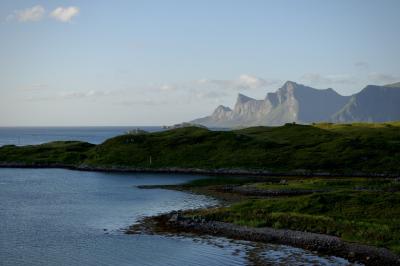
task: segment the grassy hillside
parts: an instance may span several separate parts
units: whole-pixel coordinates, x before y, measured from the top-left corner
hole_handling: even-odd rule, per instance
[[[40,145],[32,145],[20,147],[11,145],[0,147],[0,163],[15,163],[38,164],[60,164],[75,165],[79,164],[87,158],[86,153],[96,145],[83,142],[73,141],[58,141],[56,142],[52,142]]]
[[[0,162],[59,163],[107,167],[117,167],[164,168],[169,167],[210,169],[221,168],[260,169],[278,171],[290,171],[302,169],[315,171],[338,172],[352,172],[357,171],[383,173],[400,173],[400,122],[380,124],[359,124],[339,125],[329,124],[301,125],[289,124],[279,127],[256,127],[230,131],[212,131],[202,128],[191,127],[175,129],[162,132],[119,136],[108,140],[97,146],[78,142],[58,142],[35,146],[20,147],[8,146],[0,148]]]
[[[276,190],[284,189],[295,190],[313,188],[328,188],[326,192],[313,193],[309,195],[287,197],[263,198],[248,197],[230,206],[196,211],[188,215],[199,216],[208,220],[216,220],[254,227],[268,227],[289,229],[319,233],[337,236],[348,241],[386,247],[400,254],[400,229],[399,225],[400,219],[400,182],[382,179],[373,180],[365,179],[320,179],[294,180],[284,184],[271,184],[247,183],[247,186],[257,186],[261,189]]]

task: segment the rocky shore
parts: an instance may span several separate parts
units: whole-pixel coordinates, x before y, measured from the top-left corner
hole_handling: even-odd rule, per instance
[[[346,242],[337,237],[327,235],[283,229],[276,229],[267,227],[261,228],[253,228],[227,223],[215,221],[210,221],[200,218],[190,218],[186,217],[179,211],[175,211],[170,213],[143,219],[139,224],[131,226],[126,232],[128,234],[133,234],[145,231],[153,233],[187,233],[218,236],[234,239],[268,243],[273,243],[293,246],[329,255],[333,255],[345,258],[353,262],[360,262],[366,265],[400,265],[400,257],[386,249],[353,243]]]

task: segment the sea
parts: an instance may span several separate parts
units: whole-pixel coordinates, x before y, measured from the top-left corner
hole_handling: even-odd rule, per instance
[[[160,235],[148,233],[129,235],[125,234],[125,229],[139,221],[144,217],[181,209],[190,209],[214,206],[219,203],[213,198],[184,192],[161,189],[139,189],[138,185],[179,184],[208,176],[180,174],[86,172],[61,169],[34,169],[0,168],[0,266],[30,265],[34,266],[45,265],[63,266],[78,265],[99,266],[122,266],[126,265],[151,266],[175,265],[179,266],[196,265],[214,266],[223,265],[251,265],[256,255],[267,265],[351,265],[347,260],[333,256],[325,256],[289,246],[255,243],[208,236],[168,235]],[[78,140],[98,144],[107,139],[138,127],[86,127],[58,128],[0,128],[0,145],[30,145],[59,140]],[[162,127],[140,127],[141,129],[152,132],[162,130]]]
[[[62,141],[71,140],[75,140],[88,142],[94,144],[99,144],[109,138],[124,134],[131,130],[140,129],[149,132],[155,132],[165,130],[160,126],[133,126],[113,127],[108,127],[0,127],[0,146],[9,145],[16,145],[20,146],[25,145],[35,145],[53,141],[64,140]]]

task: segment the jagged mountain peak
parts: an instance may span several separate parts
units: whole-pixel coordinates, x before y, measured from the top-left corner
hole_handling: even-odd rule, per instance
[[[298,85],[300,84],[295,83],[297,82],[290,81],[286,81],[281,88],[280,88],[277,90],[281,92],[286,91],[293,91],[300,86]]]
[[[382,86],[369,85],[359,92],[351,96],[343,96],[339,94],[331,88],[323,89],[317,89],[291,81],[287,81],[275,92],[268,93],[264,99],[260,100],[254,99],[240,93],[238,94],[237,101],[233,109],[225,106],[218,106],[215,110],[212,115],[199,119],[194,120],[193,122],[207,126],[214,127],[229,127],[267,125],[269,126],[280,125],[290,122],[307,123],[327,121],[340,122],[369,121],[379,121],[400,120],[400,83],[391,84]]]
[[[285,82],[282,87],[295,87],[299,85],[301,85],[293,81],[288,80],[288,81]]]
[[[227,112],[232,111],[232,109],[226,106],[220,105],[215,109],[214,113]]]
[[[237,103],[244,103],[249,101],[256,100],[252,98],[245,95],[241,93],[239,93],[237,97]]]
[[[230,111],[231,109],[229,107],[222,105],[220,105],[216,108],[218,109],[227,110],[225,111]]]

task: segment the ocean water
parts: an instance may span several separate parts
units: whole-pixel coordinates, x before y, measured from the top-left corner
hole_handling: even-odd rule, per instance
[[[0,172],[0,265],[8,266],[15,265],[97,265],[149,265],[153,266],[170,265],[184,266],[191,265],[247,265],[251,254],[256,250],[268,265],[348,265],[347,261],[340,258],[316,255],[305,250],[279,245],[255,245],[254,243],[233,241],[222,238],[208,238],[149,235],[145,234],[135,235],[125,235],[123,229],[136,222],[142,217],[178,209],[198,208],[215,204],[215,200],[199,195],[161,189],[149,190],[137,189],[136,185],[165,184],[175,184],[199,178],[199,176],[166,174],[136,174],[84,172],[59,169],[12,169],[2,168]]]
[[[52,141],[64,140],[76,140],[88,142],[95,144],[98,144],[109,138],[123,134],[129,130],[132,130],[138,128],[150,132],[154,132],[163,130],[163,128],[154,126],[152,127],[141,127],[134,126],[130,127],[0,127],[0,146],[7,145],[31,145],[44,143]]]
[[[319,256],[305,250],[279,245],[263,245],[211,237],[207,238],[148,235],[124,235],[123,230],[143,217],[173,210],[203,207],[216,204],[215,200],[203,196],[168,190],[142,190],[135,187],[139,185],[164,184],[176,184],[199,178],[201,176],[170,174],[151,174],[137,173],[133,174],[113,173],[85,172],[57,169],[14,169],[0,168],[0,266],[23,265],[117,265],[149,265],[153,266],[170,265],[184,266],[189,265],[247,265],[255,249],[268,265],[349,265],[347,261],[340,258],[325,256]],[[58,140],[80,140],[96,144],[137,127],[91,127],[57,128],[34,128],[0,128],[0,146],[9,144],[22,145],[38,144]],[[141,129],[151,132],[163,130],[161,127],[141,127]]]

